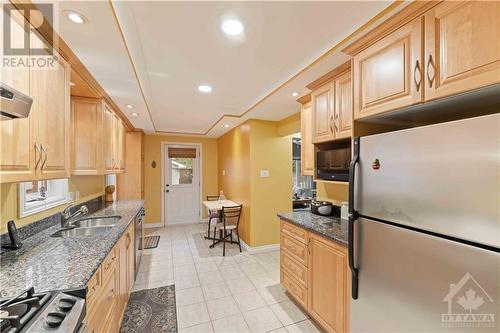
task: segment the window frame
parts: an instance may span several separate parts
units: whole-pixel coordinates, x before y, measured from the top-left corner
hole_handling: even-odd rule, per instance
[[[47,180],[47,193],[54,193],[50,196],[48,196],[46,200],[42,201],[27,202],[26,191],[27,182],[20,182],[18,185],[19,218],[23,218],[55,207],[67,203],[69,200],[69,184],[68,179],[55,179],[51,180]]]

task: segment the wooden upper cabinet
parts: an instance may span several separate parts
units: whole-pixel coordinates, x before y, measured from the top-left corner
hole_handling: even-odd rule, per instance
[[[29,117],[1,122],[1,130],[0,179],[1,183],[28,181],[39,179],[68,178],[70,174],[70,157],[69,153],[70,137],[70,109],[69,80],[70,70],[69,65],[55,50],[52,59],[55,59],[53,68],[37,68],[8,70],[2,69],[2,82],[32,97],[33,101]],[[12,33],[20,38],[14,38],[15,41],[22,40],[26,37],[30,38],[31,46],[38,49],[45,48],[49,57],[50,47],[46,41],[32,30],[29,36],[21,27],[14,24]]]
[[[114,149],[115,141],[115,117],[113,113],[107,104],[104,104],[103,109],[103,126],[104,130],[103,139],[104,161],[104,169],[105,173],[109,174],[114,172],[114,168],[116,164],[115,157],[115,147]]]
[[[302,175],[314,175],[314,162],[315,148],[312,142],[313,125],[312,110],[311,103],[307,103],[302,106],[301,115],[301,165]]]
[[[419,17],[396,30],[353,56],[353,63],[354,119],[360,118],[412,105],[423,101],[424,95],[422,66],[422,40],[423,18]]]
[[[438,98],[471,90],[500,82],[500,1],[479,1],[451,2],[442,2],[428,11],[425,15],[426,26],[425,31],[425,91],[427,100]]]
[[[35,167],[36,160],[40,159],[40,155],[35,144],[35,138],[36,114],[30,111],[29,117],[3,121],[0,121],[0,183],[27,181],[34,179],[36,174]],[[3,83],[29,96],[31,95],[30,82],[30,70],[20,68],[9,69],[2,66],[0,78]],[[24,41],[25,32],[21,25],[12,24],[13,43]]]
[[[70,174],[70,68],[68,63],[54,50],[54,67],[50,69],[45,68],[31,70],[31,96],[33,99],[32,112],[36,113],[37,117],[37,139],[42,155],[38,169],[38,179],[69,178]],[[43,45],[47,48],[48,43],[43,38],[33,31],[31,33],[31,45],[39,48]]]
[[[118,140],[117,158],[118,162],[117,165],[117,169],[120,173],[125,171],[125,158],[126,132],[126,128],[122,121],[118,118],[117,122]]]
[[[352,120],[352,96],[351,73],[348,71],[336,79],[334,83],[335,87],[335,99],[334,122],[334,126],[335,138],[345,138],[351,136]]]
[[[103,109],[103,125],[104,131],[103,140],[104,162],[104,174],[113,174],[120,173],[125,171],[125,140],[126,128],[121,120],[110,108],[107,104],[104,104]]]
[[[348,294],[347,253],[347,249],[312,233],[309,233],[309,249],[310,253],[308,263],[308,311],[312,318],[315,320],[328,332],[336,333],[347,332],[348,320],[348,305],[349,299]]]
[[[103,174],[103,146],[102,142],[103,138],[103,115],[102,100],[82,97],[72,97],[71,108],[71,117],[72,121],[71,132],[71,138],[72,158],[71,160],[72,174],[77,175],[96,175]]]
[[[332,140],[334,138],[333,133],[333,121],[332,90],[332,85],[329,83],[319,88],[311,93],[312,103],[313,125],[313,142],[316,143]]]

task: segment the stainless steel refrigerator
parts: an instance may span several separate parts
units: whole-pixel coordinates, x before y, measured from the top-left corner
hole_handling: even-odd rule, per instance
[[[350,331],[356,332],[500,332],[500,114],[491,115],[381,134],[356,138],[350,172],[349,208],[349,264],[352,277],[350,311]]]

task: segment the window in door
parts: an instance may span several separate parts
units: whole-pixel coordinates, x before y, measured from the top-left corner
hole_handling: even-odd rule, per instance
[[[170,185],[188,185],[193,183],[193,166],[195,162],[196,156],[196,148],[184,148],[168,147],[168,154],[170,159],[171,167],[171,174]]]

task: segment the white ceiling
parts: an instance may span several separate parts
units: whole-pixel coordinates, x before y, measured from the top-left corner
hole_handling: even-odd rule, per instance
[[[85,25],[77,25],[62,17],[59,22],[60,34],[135,126],[149,132],[174,132],[217,137],[248,118],[280,120],[298,111],[300,107],[291,94],[294,90],[306,95],[306,84],[346,61],[348,57],[338,51],[331,53],[290,81],[289,80],[389,5],[389,1],[283,2],[165,2],[102,1],[90,2],[61,2],[59,10],[74,9],[89,18]],[[237,17],[245,26],[244,36],[238,40],[227,38],[219,28],[224,17]],[[198,84],[209,84],[214,88],[211,94],[202,94],[197,91]],[[138,117],[131,116],[124,104],[134,104]],[[286,85],[274,91],[288,81]]]

